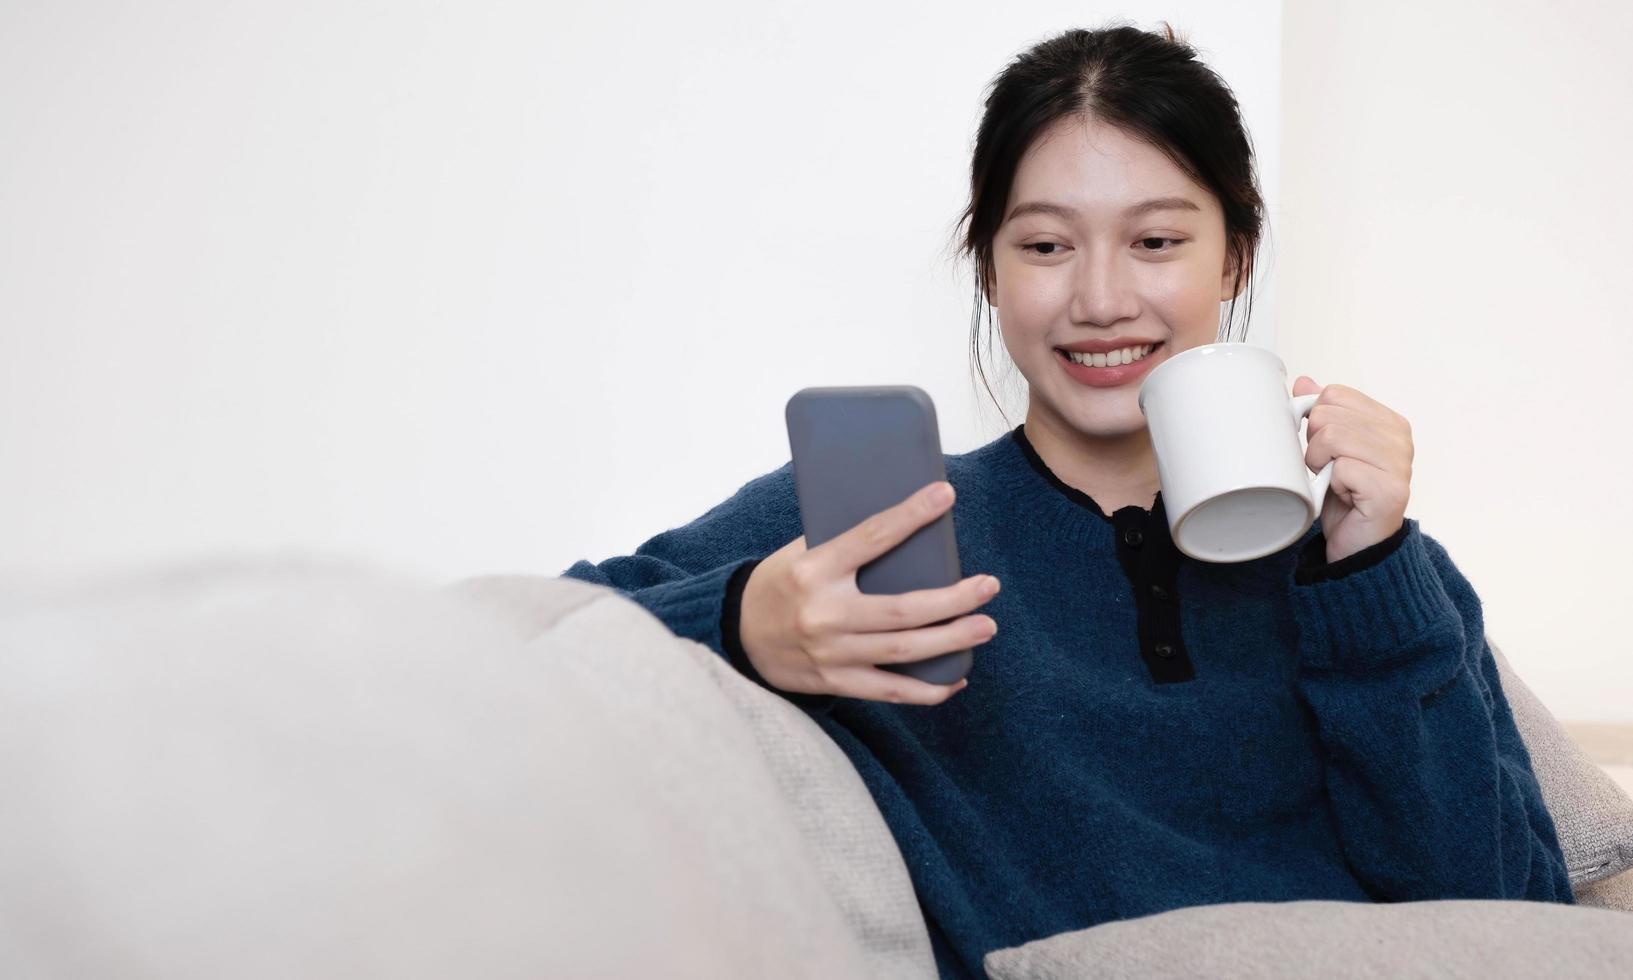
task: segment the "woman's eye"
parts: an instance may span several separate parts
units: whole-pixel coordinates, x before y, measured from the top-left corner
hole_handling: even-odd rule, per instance
[[[1164,254],[1187,241],[1184,239],[1157,237],[1148,237],[1138,240],[1141,250],[1153,254]],[[1052,256],[1058,254],[1069,246],[1051,242],[1038,242],[1021,245],[1022,250],[1034,250],[1034,254],[1042,256]]]

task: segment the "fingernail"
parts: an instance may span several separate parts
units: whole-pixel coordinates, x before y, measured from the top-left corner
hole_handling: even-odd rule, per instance
[[[931,490],[931,499],[934,504],[945,504],[949,502],[953,499],[954,492],[950,484],[943,482],[938,484]]]
[[[989,595],[995,595],[1000,589],[1000,584],[997,578],[989,575],[985,577],[981,587],[983,593]]]

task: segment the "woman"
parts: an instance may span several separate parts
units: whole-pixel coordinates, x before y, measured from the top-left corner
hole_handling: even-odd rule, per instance
[[[1207,903],[1312,899],[1391,901],[1462,897],[1573,901],[1558,842],[1485,644],[1479,599],[1440,546],[1405,515],[1414,449],[1407,420],[1357,389],[1298,378],[1292,394],[1321,393],[1308,421],[1311,472],[1334,460],[1331,492],[1317,522],[1298,543],[1257,561],[1219,565],[1183,557],[1169,539],[1157,469],[1136,392],[1154,363],[1217,339],[1222,304],[1228,326],[1259,245],[1262,211],[1249,142],[1230,91],[1182,42],[1127,27],[1060,34],[1022,54],[993,83],[975,147],[965,247],[977,266],[976,348],[982,299],[997,309],[1004,345],[1029,386],[1026,421],[984,447],[944,459],[957,503],[934,499],[938,483],[814,550],[804,546],[790,464],[752,481],[697,520],[596,565],[580,561],[563,574],[615,587],[652,611],[676,632],[714,647],[753,680],[804,707],[847,754],[876,798],[912,873],[942,976],[981,976],[985,952],[1104,922]],[[854,572],[952,505],[965,582],[901,596],[862,596]],[[960,685],[933,685],[877,667],[973,646],[975,666]],[[1081,366],[1068,351],[1108,352],[1124,367]]]

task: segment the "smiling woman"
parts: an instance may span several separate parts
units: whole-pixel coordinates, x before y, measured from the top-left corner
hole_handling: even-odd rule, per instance
[[[1042,457],[1113,509],[1125,502],[1147,505],[1156,491],[1144,419],[1137,402],[1138,382],[1163,358],[1218,339],[1222,303],[1234,301],[1246,274],[1229,252],[1223,209],[1214,193],[1172,162],[1169,155],[1085,108],[1072,110],[1043,127],[1019,160],[1011,189],[985,188],[978,192],[1020,200],[981,249],[991,254],[985,293],[998,313],[1006,349],[1028,382],[1027,432]],[[1070,352],[1093,354],[1088,364],[1077,363]]]
[[[972,365],[986,383],[980,352],[984,305],[989,349],[996,309],[1006,350],[1028,383],[1027,433],[1037,451],[1068,483],[1084,488],[1111,511],[1126,503],[1147,506],[1156,491],[1154,463],[1136,398],[1140,381],[1163,359],[1195,346],[1229,338],[1238,298],[1244,298],[1243,337],[1251,317],[1251,273],[1263,227],[1263,206],[1249,137],[1229,86],[1174,38],[1123,27],[1100,32],[1069,32],[1032,48],[993,83],[976,140],[960,250],[973,260],[977,274],[970,346]]]
[[[1403,515],[1412,444],[1404,419],[1353,389],[1329,384],[1309,413],[1311,470],[1333,459],[1332,495],[1304,539],[1270,556],[1229,564],[1194,561],[1172,543],[1138,384],[1157,363],[1225,335],[1253,270],[1263,213],[1250,144],[1230,89],[1173,35],[1114,27],[1068,31],[1024,51],[992,82],[974,151],[964,246],[977,268],[973,353],[985,300],[1030,391],[1025,424],[968,453],[944,457],[948,486],[932,485],[814,549],[806,546],[791,463],[754,480],[689,524],[652,537],[631,555],[575,564],[562,574],[619,589],[681,635],[710,646],[749,679],[807,710],[852,762],[896,837],[922,908],[938,973],[976,978],[991,952],[1102,923],[1196,905],[1317,899],[1392,902],[1451,897],[1573,902],[1561,848],[1484,638],[1480,602],[1444,548]],[[951,586],[887,596],[860,593],[855,571],[953,507],[960,568],[978,572]],[[882,668],[967,648],[978,651],[963,685],[934,685]]]

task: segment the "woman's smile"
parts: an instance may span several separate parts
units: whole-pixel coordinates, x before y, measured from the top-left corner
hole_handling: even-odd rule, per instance
[[[1165,342],[1159,342],[1147,354],[1130,363],[1113,366],[1098,367],[1077,363],[1060,348],[1054,348],[1055,359],[1073,380],[1092,387],[1115,387],[1125,385],[1143,378],[1157,359],[1157,354],[1165,347]]]

